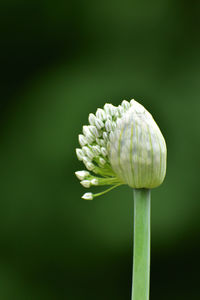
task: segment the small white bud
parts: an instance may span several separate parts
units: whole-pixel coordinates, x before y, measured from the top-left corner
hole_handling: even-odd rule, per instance
[[[86,168],[90,171],[94,170],[95,166],[93,163],[89,162],[86,163]]]
[[[104,106],[104,109],[107,115],[109,115],[113,116],[115,114],[115,110],[112,104],[108,103],[107,102]]]
[[[90,113],[88,118],[89,122],[91,125],[95,125],[95,122],[96,118],[94,114],[92,113]]]
[[[87,144],[87,140],[84,135],[80,134],[79,135],[78,137],[80,145],[83,146]]]
[[[105,147],[102,147],[101,150],[102,155],[105,157],[108,155],[107,151]]]
[[[82,131],[83,129],[83,133],[87,138],[87,134],[91,133],[90,132],[89,129],[87,125],[84,125]]]
[[[93,178],[91,181],[91,184],[95,186],[99,185],[98,184],[98,179],[97,178]]]
[[[95,123],[96,126],[98,130],[101,130],[104,126],[104,124],[100,119],[96,118]]]
[[[99,159],[99,163],[103,166],[107,163],[106,162],[101,156]]]
[[[124,100],[123,100],[121,104],[124,109],[127,110],[130,108],[130,103],[128,101]]]
[[[100,135],[96,127],[92,125],[89,125],[88,128],[90,132],[95,138],[100,136]]]
[[[93,194],[91,193],[85,193],[82,197],[82,199],[87,200],[93,200]]]
[[[105,140],[101,139],[98,140],[98,145],[103,146],[101,147],[106,147],[106,143]]]
[[[107,115],[106,121],[107,120],[112,121],[112,116],[111,115]]]
[[[87,157],[87,151],[85,151],[89,148],[85,146],[81,148],[83,149],[82,150],[85,156],[86,155]]]
[[[104,110],[99,108],[98,108],[96,112],[96,114],[97,118],[103,121],[106,119],[106,115]]]
[[[88,143],[92,143],[95,139],[95,136],[91,134],[91,133],[88,127],[90,126],[85,126],[84,124],[83,129],[83,133],[85,136],[88,142]]]
[[[83,160],[83,162],[85,165],[90,162],[92,161],[88,158],[90,157],[84,156],[82,160]]]
[[[84,171],[76,171],[75,174],[79,180],[83,180],[88,176],[91,174],[87,171],[83,170]]]
[[[84,180],[80,182],[82,185],[83,186],[86,188],[89,188],[91,185],[91,181],[89,180]]]
[[[77,147],[76,152],[77,157],[81,162],[83,160],[84,154],[82,150],[78,148]]]
[[[84,146],[82,149],[85,155],[87,155],[91,160],[95,157],[94,156],[92,152],[88,147]]]
[[[92,146],[92,150],[95,156],[97,156],[101,153],[101,149],[99,145],[94,145],[96,146]]]
[[[103,138],[106,142],[108,139],[108,134],[105,132],[103,132]]]
[[[105,128],[107,132],[113,131],[112,130],[112,122],[109,120],[107,120],[105,124]]]
[[[94,170],[95,166],[90,160],[89,158],[85,156],[84,158],[83,156],[83,162],[88,170],[90,171]]]
[[[124,113],[124,109],[120,104],[118,107],[118,112],[121,117]]]
[[[118,107],[116,107],[114,118],[115,116],[116,120],[119,116],[120,118],[119,110],[118,112]]]
[[[112,107],[112,116],[116,116],[114,117],[118,116],[118,114],[117,107],[113,106]]]

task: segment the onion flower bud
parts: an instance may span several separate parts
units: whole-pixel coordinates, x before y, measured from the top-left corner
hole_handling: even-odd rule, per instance
[[[86,167],[91,172],[85,171],[79,171],[75,173],[84,187],[88,188],[94,185],[111,185],[111,188],[103,192],[96,194],[88,193],[84,194],[82,198],[87,200],[91,200],[95,197],[101,195],[110,190],[122,184],[126,184],[133,188],[154,188],[158,186],[163,182],[166,172],[166,160],[167,152],[165,140],[159,128],[150,113],[140,104],[134,100],[129,101],[123,100],[121,104],[117,108],[111,104],[105,104],[103,109],[97,109],[96,115],[92,114],[89,115],[89,126],[83,126],[83,134],[79,135],[79,142],[82,149],[76,149],[78,159],[83,161]]]

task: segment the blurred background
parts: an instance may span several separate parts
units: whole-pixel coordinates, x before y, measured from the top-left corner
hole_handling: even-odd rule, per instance
[[[78,145],[77,137],[89,114],[108,101],[117,106],[124,99],[136,99],[151,112],[165,136],[168,148],[168,165],[167,176],[162,186],[152,191],[152,224],[151,299],[196,299],[200,297],[199,284],[200,222],[199,169],[200,165],[199,150],[200,128],[199,120],[200,104],[200,76],[199,1],[174,0],[132,1],[46,1],[2,0],[0,6],[1,56],[0,107],[0,262],[0,296],[1,300],[24,299],[50,299],[88,299],[130,299],[132,263],[133,204],[131,188],[121,187],[108,194],[93,201],[82,201],[81,196],[85,191],[74,175],[74,171],[83,169],[83,165],[76,159],[75,149]]]

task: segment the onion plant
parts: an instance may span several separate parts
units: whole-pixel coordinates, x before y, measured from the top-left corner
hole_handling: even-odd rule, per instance
[[[102,192],[94,194],[90,192],[84,194],[82,198],[86,200],[91,200],[121,185],[126,184],[133,189],[134,201],[134,235],[133,266],[132,289],[132,300],[149,300],[150,268],[150,225],[151,189],[157,187],[163,182],[166,172],[166,162],[167,152],[165,140],[159,128],[150,113],[140,104],[134,100],[129,101],[123,100],[121,104],[117,107],[110,104],[105,104],[103,109],[98,108],[95,114],[89,113],[89,125],[83,127],[82,134],[79,135],[79,141],[81,148],[76,148],[76,153],[79,160],[83,162],[87,170],[74,172],[82,185],[86,188],[93,186],[107,185],[111,187]]]

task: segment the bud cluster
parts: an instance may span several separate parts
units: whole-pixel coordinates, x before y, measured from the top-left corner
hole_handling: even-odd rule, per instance
[[[166,167],[166,147],[164,139],[157,125],[148,111],[144,107],[134,100],[129,101],[123,100],[121,104],[117,108],[111,104],[105,104],[103,109],[98,108],[95,114],[89,113],[89,125],[83,125],[82,134],[79,134],[78,138],[81,148],[76,148],[76,153],[79,160],[83,162],[88,171],[78,171],[75,173],[83,186],[87,188],[99,185],[111,185],[114,187],[123,184],[127,184],[132,187],[137,188],[146,187],[148,188],[158,186],[164,179]],[[96,196],[102,194],[85,193],[82,198],[87,200],[91,200]]]

